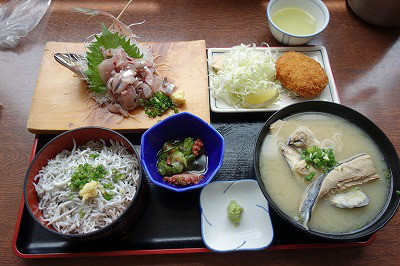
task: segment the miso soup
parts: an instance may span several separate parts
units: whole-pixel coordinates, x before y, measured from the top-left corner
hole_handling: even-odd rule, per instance
[[[368,206],[348,209],[335,207],[326,196],[318,201],[312,213],[311,218],[308,223],[308,228],[320,232],[340,234],[358,230],[369,224],[382,210],[387,200],[391,181],[388,175],[386,162],[380,150],[368,135],[350,122],[336,116],[319,113],[304,113],[292,116],[284,120],[280,120],[272,124],[273,128],[266,136],[262,145],[260,155],[260,172],[267,191],[274,202],[287,216],[301,224],[299,208],[306,190],[312,181],[301,179],[295,177],[277,143],[286,143],[290,134],[300,126],[306,126],[313,132],[316,139],[333,149],[336,161],[341,161],[360,153],[366,153],[370,155],[379,178],[358,186],[369,198]]]

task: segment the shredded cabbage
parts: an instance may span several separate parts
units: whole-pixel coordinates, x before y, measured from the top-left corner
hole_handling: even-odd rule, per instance
[[[232,47],[230,51],[224,54],[222,63],[220,69],[214,69],[216,73],[211,76],[211,89],[214,97],[225,100],[229,105],[236,108],[240,107],[249,108],[260,108],[265,107],[275,102],[279,99],[281,88],[280,82],[276,80],[275,61],[272,56],[270,49],[260,50],[256,50],[255,44],[252,46],[242,44],[238,46]]]

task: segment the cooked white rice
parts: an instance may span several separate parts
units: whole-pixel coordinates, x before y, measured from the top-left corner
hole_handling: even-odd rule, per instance
[[[38,183],[34,185],[39,198],[38,208],[43,212],[43,220],[46,221],[58,231],[67,234],[80,234],[94,231],[109,224],[117,218],[126,208],[133,198],[136,192],[139,173],[139,162],[127,149],[118,142],[111,140],[111,146],[108,147],[103,140],[100,141],[90,141],[86,145],[76,148],[75,141],[73,151],[64,150],[53,159],[49,161],[47,166],[42,169],[34,180],[40,179]],[[97,196],[83,201],[79,195],[79,191],[71,190],[69,186],[71,180],[71,176],[80,164],[90,163],[94,168],[101,164],[108,173],[104,178],[99,178],[98,181],[102,186],[112,181],[112,169],[117,169],[121,174],[126,175],[126,178],[113,183],[114,187],[105,189],[105,190],[114,194],[113,199],[107,200],[102,196],[101,187],[97,189]],[[91,158],[90,155],[96,152],[100,155],[96,158]]]

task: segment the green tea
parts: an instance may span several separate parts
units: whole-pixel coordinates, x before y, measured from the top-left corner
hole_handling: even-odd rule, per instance
[[[310,14],[303,10],[298,8],[286,8],[279,10],[272,15],[272,20],[277,27],[286,32],[290,34],[299,35],[308,35],[312,34],[316,32],[316,25],[315,20]]]

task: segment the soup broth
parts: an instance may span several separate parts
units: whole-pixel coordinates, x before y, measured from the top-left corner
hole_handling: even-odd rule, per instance
[[[328,197],[319,200],[308,223],[308,227],[315,231],[340,234],[354,231],[368,225],[382,210],[387,200],[390,186],[390,179],[386,178],[387,167],[383,156],[371,138],[359,128],[344,119],[332,115],[317,113],[306,113],[292,116],[282,121],[278,121],[273,125],[274,130],[267,135],[262,145],[260,155],[260,172],[267,191],[275,203],[286,215],[299,222],[299,209],[304,193],[310,182],[294,177],[292,172],[278,145],[279,141],[286,143],[289,136],[298,126],[306,126],[314,132],[316,139],[320,140],[329,139],[335,154],[336,161],[340,161],[360,153],[366,153],[370,155],[380,178],[358,186],[369,198],[370,202],[367,206],[350,209],[343,209],[333,206],[330,202]]]

